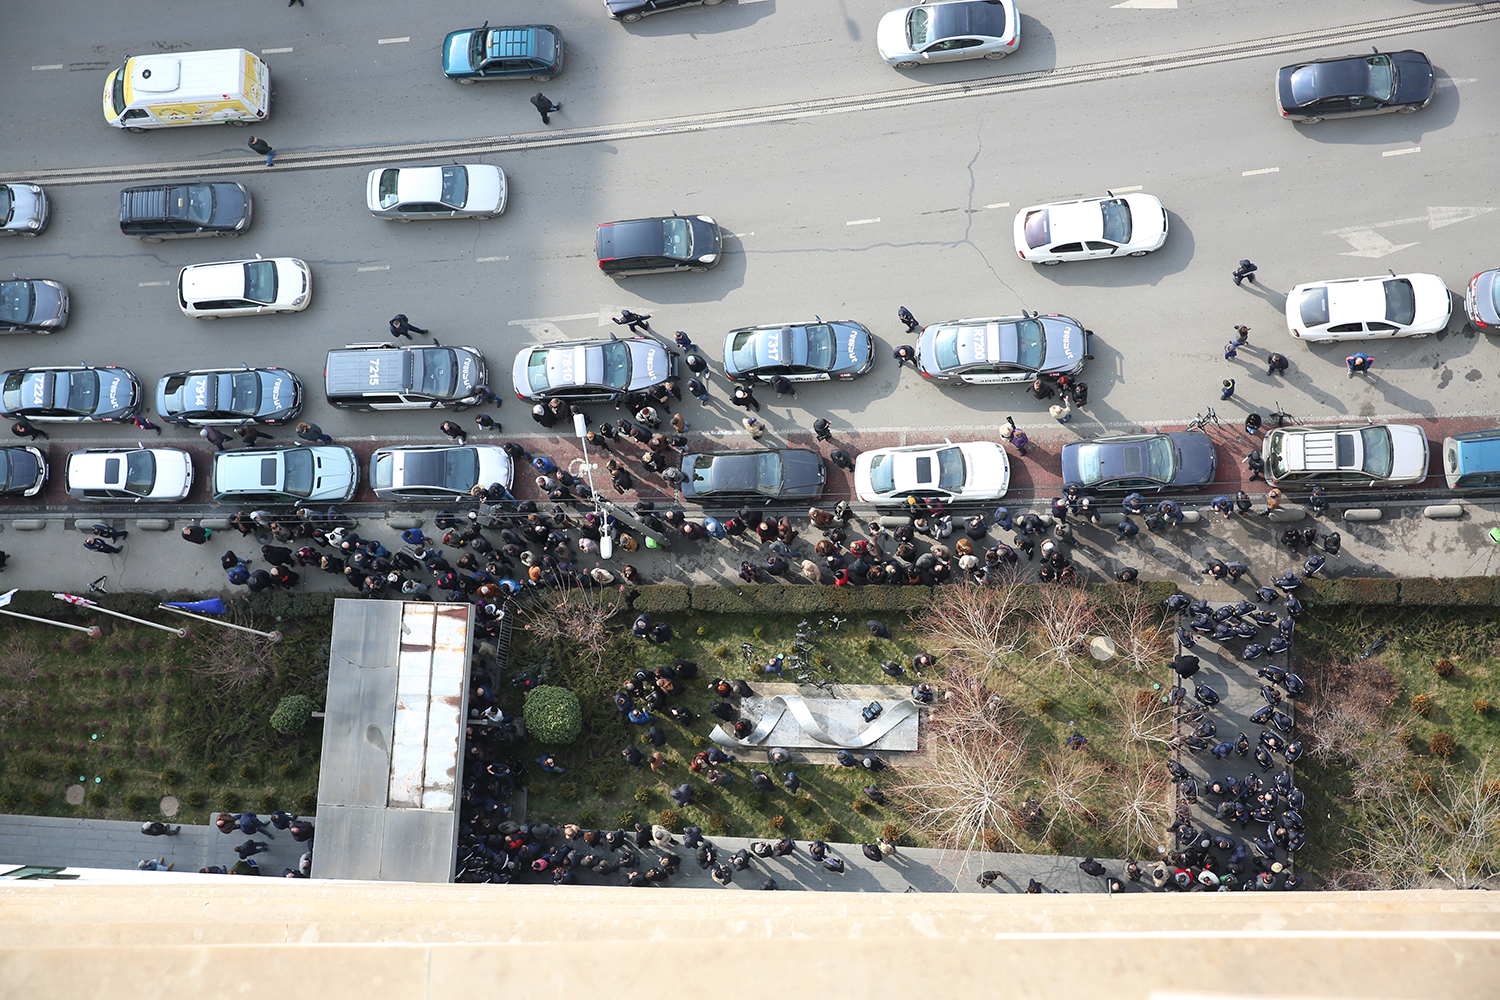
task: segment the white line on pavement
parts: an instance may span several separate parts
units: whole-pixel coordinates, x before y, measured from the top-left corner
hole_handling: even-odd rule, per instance
[[[1274,173],[1279,172],[1280,167],[1270,167],[1244,171],[1241,176],[1250,176]]]
[[[493,256],[476,258],[476,263],[481,263],[507,261],[510,259],[508,255],[506,256]]]
[[[1406,148],[1394,150],[1390,150],[1382,152],[1382,156],[1387,157],[1421,152],[1421,146],[1414,146]]]
[[[526,326],[547,323],[554,323],[594,318],[600,317],[601,311],[561,316],[523,319],[515,319],[508,321],[508,325],[519,325]]]
[[[168,281],[154,281],[150,282],[142,282],[138,283],[138,287],[147,287],[166,286],[171,283]]]
[[[46,65],[33,65],[31,68],[32,71],[40,71],[57,70],[63,68],[63,64],[50,64]]]
[[[992,209],[1005,208],[1010,206],[1011,202],[1002,202],[998,203],[993,203],[982,206],[985,209]]]
[[[402,36],[380,39],[376,40],[378,45],[385,45],[390,44],[405,43],[410,41],[410,36]]]
[[[1135,186],[1109,188],[1108,190],[1118,193],[1127,193],[1144,190],[1142,185],[1133,185]]]
[[[390,265],[384,265],[382,266],[374,266],[358,267],[356,272],[386,271],[390,270]]]
[[[262,54],[279,54],[292,53],[295,49],[290,46],[285,47],[267,48],[262,50]]]
[[[854,220],[846,222],[846,226],[852,226],[878,223],[882,220],[878,218],[871,218],[858,220]]]

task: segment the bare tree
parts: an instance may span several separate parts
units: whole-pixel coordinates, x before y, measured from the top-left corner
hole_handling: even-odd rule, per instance
[[[22,693],[6,692],[0,695],[0,731],[31,720],[32,714],[32,708],[29,696]]]
[[[609,622],[624,606],[619,590],[612,597],[601,592],[559,588],[544,595],[543,601],[526,605],[518,615],[524,629],[533,639],[546,643],[565,643],[592,660],[596,672],[604,668],[604,657],[615,634]]]
[[[967,584],[938,588],[931,603],[914,621],[914,628],[934,648],[946,656],[963,660],[983,673],[1002,666],[1018,647],[1023,631],[1019,626],[1025,617],[1020,607],[1021,588],[1017,583],[996,586]]]
[[[1051,810],[1044,837],[1062,816],[1084,818],[1093,811],[1090,802],[1096,800],[1100,791],[1105,787],[1106,768],[1103,762],[1086,750],[1068,750],[1049,754],[1042,763],[1044,790],[1041,800]]]
[[[1118,598],[1099,607],[1100,630],[1114,640],[1118,655],[1124,663],[1137,672],[1146,672],[1156,669],[1171,653],[1172,628],[1168,623],[1163,606],[1133,588],[1123,591]]]
[[[1344,763],[1356,760],[1366,751],[1380,744],[1394,742],[1382,722],[1398,693],[1399,684],[1391,673],[1376,661],[1332,662],[1321,664],[1307,680],[1307,693],[1298,706],[1298,724],[1314,738],[1308,752],[1312,759],[1324,764]]]
[[[1144,692],[1133,693],[1123,692],[1117,698],[1117,712],[1120,723],[1119,740],[1128,747],[1145,748],[1150,744],[1168,744],[1174,736],[1174,720],[1172,714],[1160,699]]]
[[[1146,755],[1142,754],[1126,765],[1112,779],[1114,794],[1109,816],[1120,836],[1127,856],[1136,856],[1153,851],[1172,815],[1171,800],[1172,790],[1170,776],[1160,755]]]
[[[210,627],[192,632],[192,644],[187,647],[192,658],[187,664],[187,669],[196,676],[212,683],[222,692],[227,693],[257,684],[274,674],[273,642],[253,633]],[[222,617],[236,624],[245,625],[251,624],[248,615],[232,609]]]
[[[1378,888],[1406,888],[1425,884],[1432,877],[1440,878],[1463,890],[1500,872],[1500,800],[1491,777],[1493,758],[1485,757],[1473,772],[1446,765],[1437,781],[1415,787],[1409,785],[1394,794],[1371,800],[1367,808],[1367,821],[1358,832],[1358,844],[1344,856],[1355,876]]]
[[[35,686],[40,675],[43,661],[43,652],[36,640],[26,635],[13,635],[5,645],[0,648],[0,678],[24,685]]]
[[[1074,673],[1073,660],[1085,654],[1089,635],[1098,623],[1098,611],[1089,595],[1078,588],[1039,588],[1040,605],[1032,611],[1038,627],[1041,650],[1034,659],[1053,658],[1062,664],[1070,673]]]

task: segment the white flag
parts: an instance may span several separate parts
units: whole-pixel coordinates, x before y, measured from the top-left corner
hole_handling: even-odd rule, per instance
[[[13,596],[18,592],[19,588],[16,588],[0,596],[0,607],[7,606],[11,603]]]

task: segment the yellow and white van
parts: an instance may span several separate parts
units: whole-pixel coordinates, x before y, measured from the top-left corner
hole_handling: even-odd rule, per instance
[[[206,51],[166,53],[132,57],[107,77],[103,95],[103,113],[108,124],[134,132],[163,127],[217,123],[244,125],[264,120],[269,114],[270,90],[269,69],[261,58],[243,48]]]

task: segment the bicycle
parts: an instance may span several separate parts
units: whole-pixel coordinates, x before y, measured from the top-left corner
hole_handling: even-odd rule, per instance
[[[1209,406],[1206,413],[1200,414],[1191,422],[1187,426],[1187,430],[1203,430],[1208,423],[1219,424],[1223,424],[1213,407]]]
[[[1278,399],[1276,402],[1276,410],[1267,414],[1267,419],[1275,421],[1275,427],[1282,427],[1289,422],[1294,422],[1296,418],[1282,409]]]

